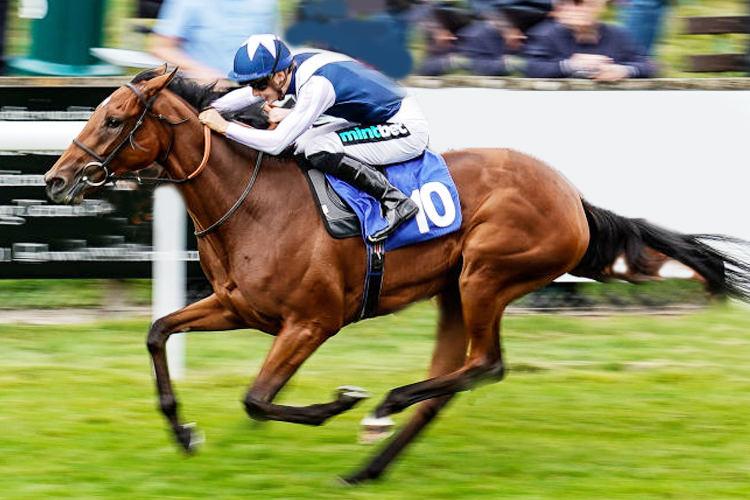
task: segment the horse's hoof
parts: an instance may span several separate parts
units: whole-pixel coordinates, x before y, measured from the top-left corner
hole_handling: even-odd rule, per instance
[[[362,427],[357,441],[361,444],[373,444],[385,440],[393,434],[394,421],[389,417],[377,417],[369,416],[364,418],[361,422]]]
[[[205,434],[201,431],[197,429],[195,423],[188,423],[180,426],[176,430],[176,436],[178,441],[185,451],[190,454],[195,453],[200,446],[205,442]]]
[[[376,479],[375,477],[371,476],[365,472],[358,472],[360,473],[351,474],[347,476],[337,476],[336,478],[340,484],[347,487],[358,486],[368,480]]]
[[[356,486],[360,484],[361,482],[353,477],[345,476],[336,476],[336,479],[340,485],[347,487]]]
[[[372,396],[367,390],[356,386],[351,386],[347,385],[345,386],[341,386],[337,388],[337,397],[340,398],[344,397],[359,400],[366,399]]]

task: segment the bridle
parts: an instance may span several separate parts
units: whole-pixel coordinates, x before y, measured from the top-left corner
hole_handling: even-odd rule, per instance
[[[130,142],[131,147],[143,150],[134,139],[135,134],[143,124],[147,116],[152,116],[170,126],[171,136],[165,156],[157,162],[164,164],[171,152],[174,141],[174,127],[189,121],[189,118],[174,122],[160,114],[152,113],[153,104],[159,93],[158,91],[148,99],[130,82],[124,85],[134,92],[143,105],[144,109],[133,128],[125,139],[105,158],[95,152],[75,138],[72,142],[77,146],[97,160],[88,163],[83,167],[79,181],[93,187],[99,187],[109,182],[116,182],[120,180],[132,180],[142,184],[153,184],[168,183],[177,185],[185,183],[197,177],[204,169],[210,156],[211,144],[211,129],[204,124],[204,153],[200,164],[192,173],[179,180],[161,177],[155,178],[142,178],[137,172],[132,176],[123,176],[110,171],[108,166],[124,147]],[[195,237],[202,237],[212,232],[232,216],[241,205],[257,179],[264,152],[259,150],[253,174],[244,191],[234,204],[222,217],[206,228],[194,232]],[[105,177],[100,181],[92,181],[88,170],[91,167],[102,170]]]
[[[135,85],[129,82],[125,86],[135,94],[144,106],[144,108],[135,125],[131,130],[126,138],[105,158],[97,153],[77,139],[73,139],[72,143],[97,160],[86,164],[82,170],[79,181],[93,187],[99,187],[109,182],[116,182],[120,180],[133,180],[141,184],[157,184],[161,183],[182,184],[196,177],[202,171],[206,164],[210,153],[210,142],[211,132],[208,127],[204,127],[204,156],[198,168],[184,178],[177,180],[166,178],[143,178],[137,173],[132,176],[123,176],[110,171],[109,165],[129,142],[132,148],[144,150],[134,139],[135,134],[144,123],[147,116],[152,116],[170,126],[171,138],[164,157],[156,162],[164,164],[171,153],[174,137],[174,127],[190,121],[186,118],[175,122],[162,115],[153,113],[152,109],[154,102],[158,96],[158,92],[147,99]],[[102,170],[105,176],[99,181],[91,181],[91,175]]]

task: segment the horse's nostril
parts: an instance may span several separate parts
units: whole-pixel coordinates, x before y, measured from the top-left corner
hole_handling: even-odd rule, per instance
[[[62,178],[58,177],[53,177],[46,180],[47,190],[53,192],[57,191],[63,188],[65,184],[65,182]]]

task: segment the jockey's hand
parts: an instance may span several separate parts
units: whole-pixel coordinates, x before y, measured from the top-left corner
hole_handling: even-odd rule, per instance
[[[229,122],[223,118],[217,110],[213,108],[209,108],[199,114],[199,121],[213,130],[223,135],[226,134]]]
[[[269,123],[278,123],[291,113],[292,109],[290,108],[283,108],[275,106],[272,106],[266,103],[263,107],[264,110],[267,114],[267,119]]]

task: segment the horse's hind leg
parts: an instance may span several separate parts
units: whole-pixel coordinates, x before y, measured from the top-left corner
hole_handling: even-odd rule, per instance
[[[161,410],[172,426],[175,437],[186,451],[190,451],[196,443],[195,434],[191,428],[181,423],[177,411],[178,403],[172,387],[167,364],[166,353],[166,342],[172,333],[192,331],[199,331],[226,330],[239,328],[245,325],[234,314],[223,307],[215,294],[157,320],[151,326],[147,341],[148,349],[152,357],[155,378]]]
[[[278,334],[257,378],[245,397],[245,407],[249,416],[257,420],[273,420],[312,425],[321,425],[328,419],[351,408],[370,395],[361,388],[347,386],[338,388],[336,399],[332,402],[299,407],[273,404],[271,401],[302,364],[321,344],[335,332],[327,333],[313,327],[304,325],[289,324],[284,326]]]
[[[436,346],[433,354],[429,377],[435,377],[449,373],[461,367],[465,361],[467,349],[467,340],[461,311],[460,298],[456,291],[449,294],[443,294],[440,298],[441,319],[438,329]],[[389,465],[424,428],[436,417],[438,413],[452,398],[455,394],[449,394],[444,396],[428,400],[423,402],[403,429],[359,471],[343,479],[347,484],[354,484],[379,477]]]
[[[530,280],[516,277],[515,281],[509,276],[493,275],[488,271],[481,271],[480,277],[462,275],[461,292],[466,329],[470,343],[468,358],[463,366],[451,373],[394,389],[376,409],[374,413],[374,418],[382,418],[391,414],[397,413],[418,402],[471,389],[481,383],[497,382],[504,377],[505,369],[500,342],[500,321],[505,308],[511,301],[546,284],[563,271]]]

